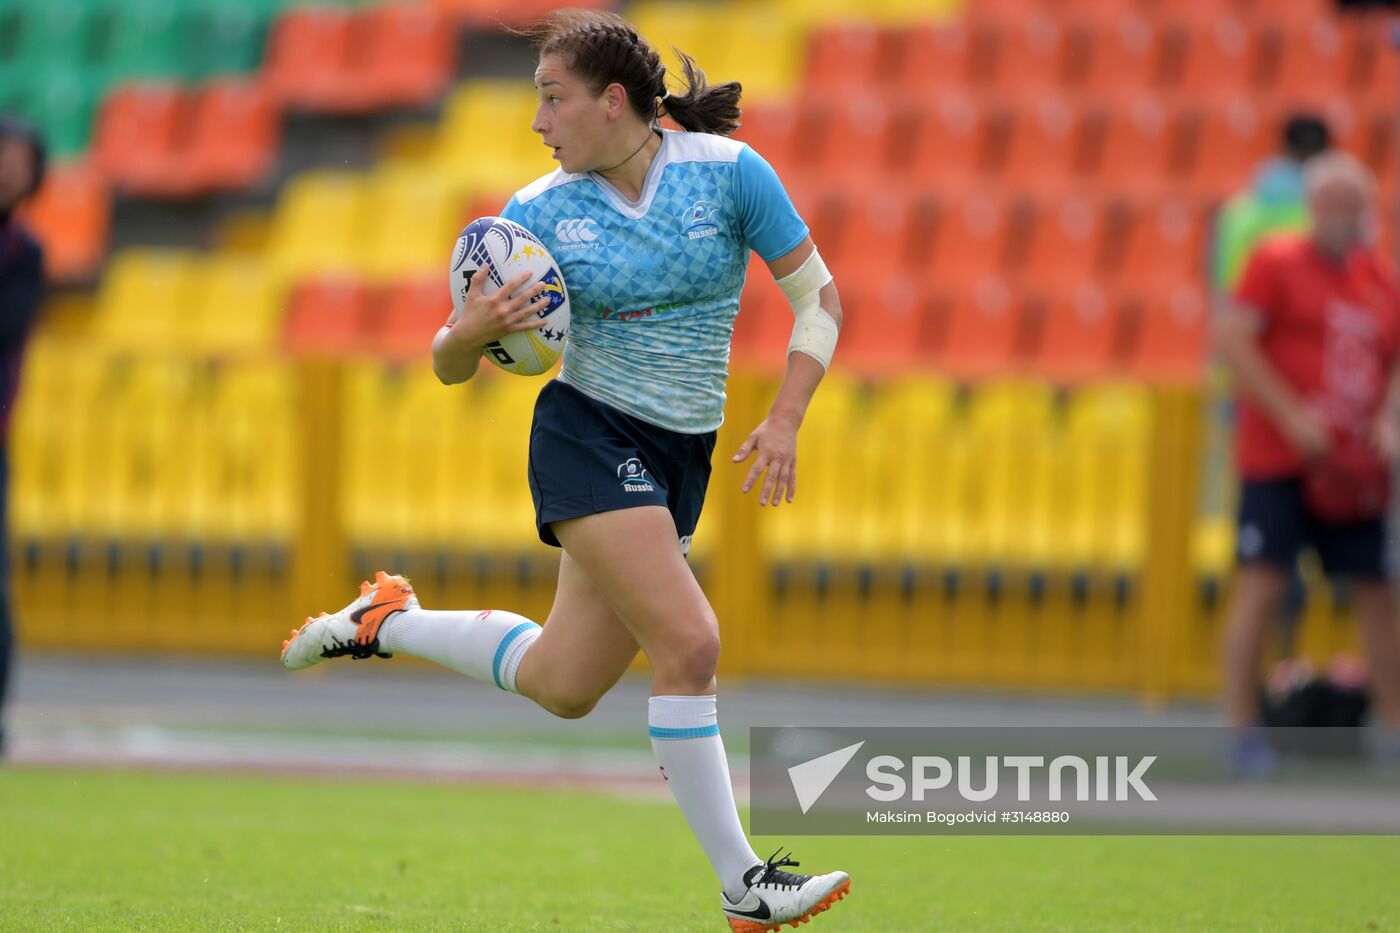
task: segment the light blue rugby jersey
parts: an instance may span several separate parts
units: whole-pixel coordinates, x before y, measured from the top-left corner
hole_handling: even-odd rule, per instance
[[[746,144],[717,135],[664,131],[660,148],[648,172],[639,201],[631,203],[597,173],[571,174],[559,169],[515,193],[501,214],[531,230],[547,245],[562,270],[571,301],[571,322],[560,379],[590,396],[645,421],[681,433],[704,433],[722,424],[730,344],[750,251],[769,261],[788,253],[809,234],[771,166]]]

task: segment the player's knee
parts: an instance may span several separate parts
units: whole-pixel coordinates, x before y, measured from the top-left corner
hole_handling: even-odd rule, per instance
[[[543,692],[535,698],[537,703],[549,713],[563,719],[580,719],[589,714],[596,706],[600,698],[596,693],[569,689],[558,689]]]
[[[706,689],[715,676],[719,658],[720,644],[718,633],[707,628],[676,640],[670,647],[665,660],[657,666],[657,673],[663,675],[668,683],[689,689],[700,690]]]

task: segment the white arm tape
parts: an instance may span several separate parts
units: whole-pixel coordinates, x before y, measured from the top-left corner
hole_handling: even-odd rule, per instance
[[[838,337],[838,327],[831,315],[820,306],[819,291],[833,279],[819,253],[815,249],[795,272],[776,281],[787,296],[795,315],[795,322],[788,352],[799,351],[819,361],[825,370],[829,367]]]

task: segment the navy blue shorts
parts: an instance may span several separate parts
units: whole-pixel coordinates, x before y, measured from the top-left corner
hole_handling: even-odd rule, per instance
[[[1306,509],[1301,478],[1247,480],[1242,484],[1237,539],[1237,559],[1242,563],[1268,563],[1290,572],[1303,548],[1310,545],[1315,549],[1325,572],[1329,577],[1355,577],[1365,579],[1388,579],[1392,576],[1386,523],[1383,518],[1340,524],[1321,521]]]
[[[561,546],[549,523],[614,510],[651,505],[669,509],[685,553],[703,508],[717,432],[683,434],[650,424],[588,396],[555,378],[543,388],[536,402],[530,435],[529,480],[539,537],[546,545]]]

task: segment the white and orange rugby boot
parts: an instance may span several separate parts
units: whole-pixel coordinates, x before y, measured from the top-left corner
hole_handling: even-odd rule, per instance
[[[848,874],[840,871],[814,876],[790,873],[780,870],[787,866],[795,867],[800,863],[774,853],[764,865],[755,866],[744,879],[750,887],[738,902],[731,901],[725,893],[721,893],[722,908],[733,933],[770,933],[778,930],[785,924],[794,927],[829,909],[849,894],[851,883]]]
[[[288,670],[302,670],[328,659],[345,656],[360,659],[376,656],[386,658],[392,656],[379,650],[378,632],[383,623],[395,613],[419,607],[419,603],[408,580],[403,577],[378,571],[373,584],[362,581],[359,598],[339,612],[310,618],[284,642],[281,657],[283,667]]]

